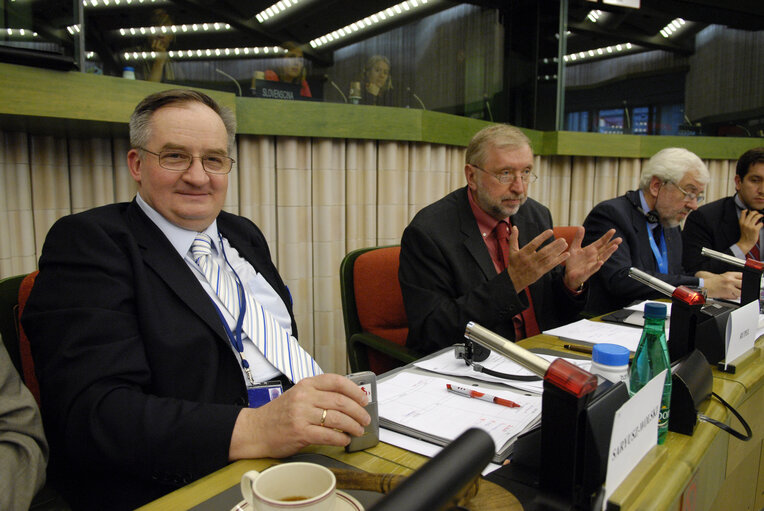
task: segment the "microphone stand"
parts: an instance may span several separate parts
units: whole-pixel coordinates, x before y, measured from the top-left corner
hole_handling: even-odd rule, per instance
[[[672,303],[668,345],[670,361],[673,363],[683,358],[695,349],[699,350],[712,365],[724,358],[726,345],[726,322],[730,311],[738,307],[716,301],[707,302],[704,294],[684,286],[673,286],[634,267],[629,270],[630,277],[671,298]]]
[[[764,263],[749,258],[742,260],[727,254],[713,250],[704,247],[700,250],[702,255],[724,262],[741,269],[742,275],[741,306],[760,299],[761,280],[764,269]]]
[[[550,362],[472,321],[466,325],[465,337],[511,359],[545,380],[542,401],[541,426],[517,438],[510,463],[488,477],[516,494],[533,495],[532,501],[522,502],[523,510],[549,510],[598,509],[604,496],[602,489],[605,480],[608,445],[615,411],[629,398],[624,382],[597,387],[597,377],[562,358]]]

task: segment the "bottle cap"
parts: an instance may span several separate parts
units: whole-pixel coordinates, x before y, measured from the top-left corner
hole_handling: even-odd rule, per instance
[[[621,366],[629,364],[629,351],[626,347],[614,344],[601,343],[594,346],[592,350],[592,360],[597,363],[609,366]]]
[[[665,304],[661,303],[646,303],[644,309],[644,318],[661,319],[666,319],[666,314],[667,308]]]
[[[123,71],[135,71],[134,67],[130,66],[125,66],[123,69]]]

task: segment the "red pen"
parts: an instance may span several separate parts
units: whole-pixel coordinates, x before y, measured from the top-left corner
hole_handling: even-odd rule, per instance
[[[521,405],[513,401],[495,396],[457,385],[446,384],[447,390],[459,395],[491,402],[504,406],[512,408],[521,407]]]

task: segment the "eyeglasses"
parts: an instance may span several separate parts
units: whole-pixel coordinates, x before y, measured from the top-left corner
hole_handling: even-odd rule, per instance
[[[678,190],[684,194],[684,199],[683,197],[684,202],[692,202],[693,200],[697,200],[697,203],[700,204],[705,200],[705,196],[701,193],[700,194],[686,191],[682,188],[676,183],[669,181],[665,182],[675,185]]]
[[[192,164],[194,158],[200,158],[204,171],[210,174],[227,174],[231,171],[234,160],[228,156],[218,155],[210,155],[194,156],[186,152],[177,150],[165,150],[158,153],[150,151],[142,147],[138,147],[139,150],[149,153],[158,157],[160,167],[173,172],[184,172],[188,170]]]
[[[493,177],[502,184],[513,184],[518,178],[525,184],[531,183],[537,180],[538,176],[530,171],[528,168],[517,172],[513,172],[508,170],[504,170],[499,173],[490,172],[474,164],[468,164],[473,167],[488,174]]]

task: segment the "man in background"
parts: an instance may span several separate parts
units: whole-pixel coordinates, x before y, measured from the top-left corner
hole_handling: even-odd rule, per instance
[[[682,241],[679,225],[703,200],[703,193],[710,178],[708,170],[700,158],[684,148],[667,148],[658,152],[644,165],[640,180],[640,188],[619,197],[602,202],[593,208],[585,220],[586,239],[593,239],[611,229],[615,229],[617,235],[624,239],[617,253],[607,262],[592,280],[592,286],[586,308],[589,313],[600,314],[621,308],[636,300],[663,297],[658,292],[628,276],[631,266],[640,269],[674,286],[683,285],[706,288],[708,296],[716,298],[735,298],[740,296],[741,274],[737,272],[718,274],[698,272],[693,275],[682,267]]]
[[[764,254],[762,242],[762,222],[764,206],[764,146],[746,151],[737,161],[735,180],[735,195],[721,199],[703,206],[689,216],[682,231],[683,249],[683,265],[689,272],[706,271],[720,273],[734,268],[723,262],[701,255],[701,249],[705,247],[734,256],[740,259],[750,258],[761,261]]]
[[[51,471],[59,490],[74,509],[133,509],[238,459],[289,456],[308,444],[347,445],[351,435],[360,436],[371,419],[362,407],[367,401],[362,391],[345,377],[324,373],[297,342],[297,331],[288,291],[271,260],[264,234],[250,220],[222,211],[232,167],[235,126],[233,115],[205,94],[187,90],[168,90],[146,97],[131,115],[128,166],[139,192],[132,202],[109,205],[59,219],[48,233],[39,263],[40,271],[21,319],[31,344],[41,390],[43,418],[51,449]]]
[[[418,212],[402,235],[399,276],[410,329],[406,345],[421,353],[429,353],[462,341],[467,323],[473,321],[509,339],[518,340],[574,320],[585,303],[584,284],[617,249],[620,239],[611,240],[614,231],[607,232],[589,246],[582,248],[583,228],[579,230],[569,248],[564,239],[553,239],[552,220],[549,210],[528,196],[529,185],[537,178],[533,172],[534,158],[529,139],[517,128],[506,125],[494,125],[480,131],[472,139],[466,151],[465,176],[468,184]]]

